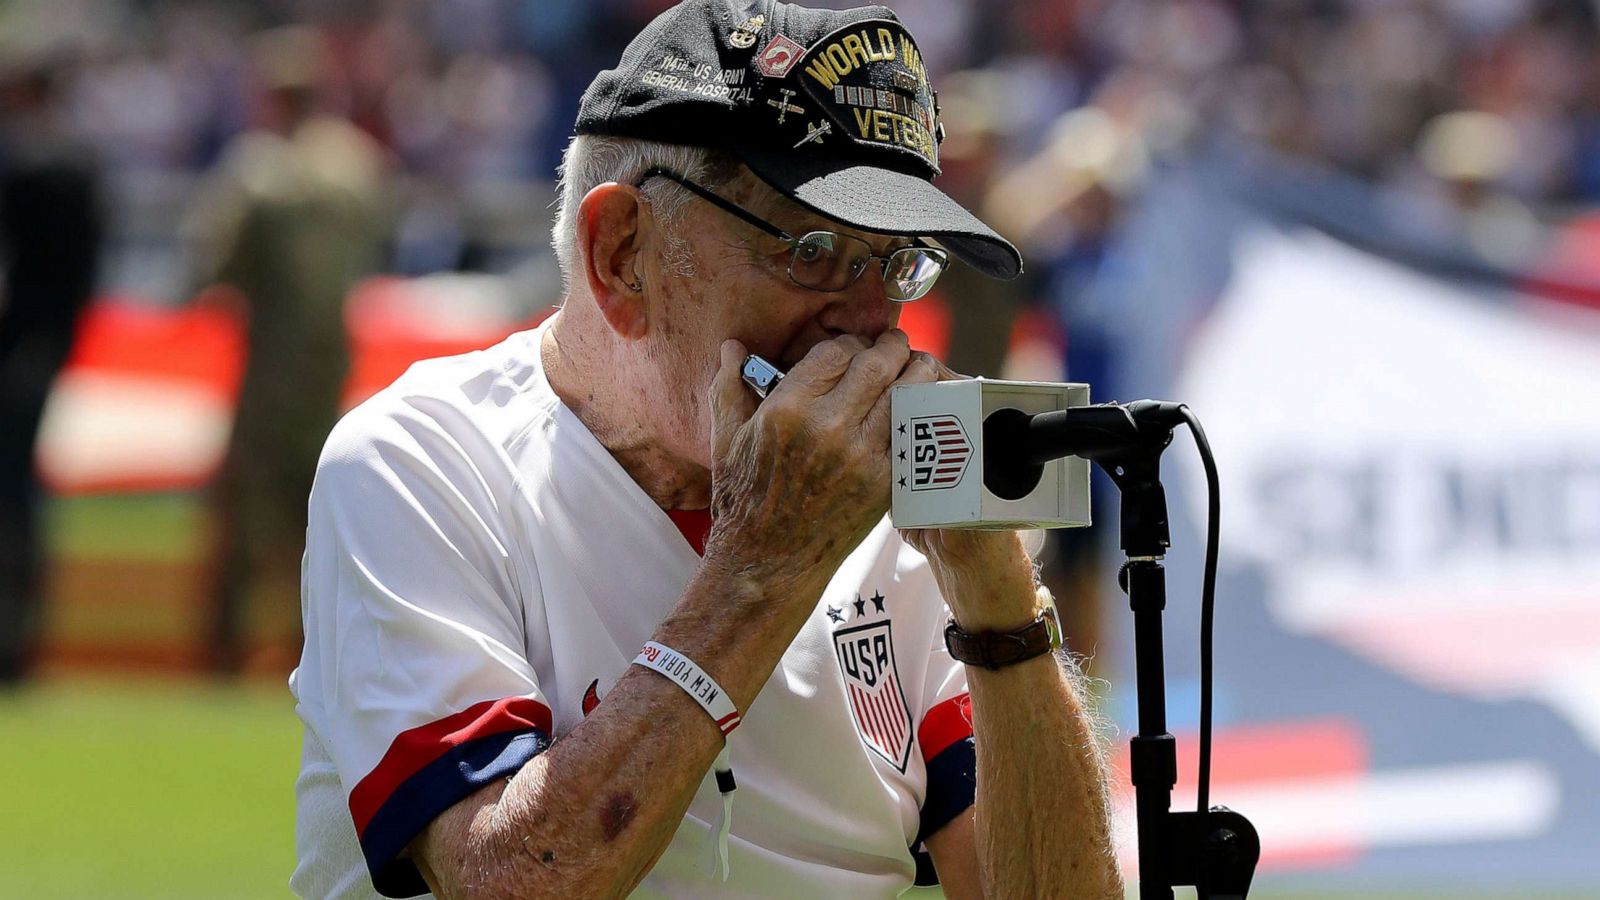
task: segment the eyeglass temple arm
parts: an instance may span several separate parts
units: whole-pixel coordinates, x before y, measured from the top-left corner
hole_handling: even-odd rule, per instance
[[[696,195],[766,233],[792,244],[798,243],[799,239],[720,196],[668,169],[657,167],[648,170],[640,176],[635,185],[641,185],[650,178],[659,176],[675,182]],[[909,247],[900,248],[882,256],[870,253],[868,258],[880,260],[886,272],[891,255],[901,250],[913,248],[927,250],[939,255],[942,261],[948,257],[947,251],[930,245],[918,236]]]
[[[639,179],[638,184],[657,176],[673,181],[701,198],[766,233],[792,244],[796,243],[798,239],[731,202],[703,187],[669,170],[662,168],[652,168],[644,173]]]

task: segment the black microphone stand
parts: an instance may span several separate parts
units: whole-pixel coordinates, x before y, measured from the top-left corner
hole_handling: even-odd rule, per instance
[[[1246,818],[1220,805],[1188,813],[1171,811],[1171,796],[1177,778],[1176,739],[1167,731],[1162,616],[1166,603],[1165,571],[1162,562],[1170,543],[1166,501],[1160,478],[1160,457],[1185,417],[1180,404],[1145,400],[1124,405],[1106,404],[1035,415],[992,416],[985,429],[985,451],[1010,445],[1013,453],[996,455],[1015,473],[1070,454],[1088,459],[1104,470],[1121,492],[1121,547],[1126,557],[1117,580],[1129,599],[1134,618],[1138,732],[1131,740],[1131,776],[1135,789],[1141,900],[1172,900],[1174,885],[1196,885],[1200,897],[1221,900],[1246,897],[1260,850],[1258,834]],[[1020,476],[1023,482],[1038,482],[1031,469]]]

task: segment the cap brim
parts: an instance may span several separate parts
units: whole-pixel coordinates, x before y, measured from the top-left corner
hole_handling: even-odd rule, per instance
[[[868,165],[847,165],[841,168],[839,159],[810,160],[787,153],[733,147],[733,151],[762,180],[805,207],[848,226],[875,233],[932,238],[979,271],[994,278],[1011,279],[1022,273],[1022,261],[1017,248],[928,181],[915,175]]]

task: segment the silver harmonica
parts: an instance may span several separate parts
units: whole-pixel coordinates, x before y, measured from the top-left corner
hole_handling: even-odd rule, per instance
[[[743,364],[741,371],[742,378],[760,398],[766,398],[784,377],[784,373],[771,363],[756,355],[750,355]]]

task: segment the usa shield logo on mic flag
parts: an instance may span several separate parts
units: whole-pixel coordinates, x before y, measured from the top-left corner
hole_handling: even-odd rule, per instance
[[[952,415],[911,418],[912,432],[913,471],[912,490],[948,489],[959,483],[973,454],[973,448],[959,419]]]
[[[902,773],[906,770],[913,739],[912,719],[904,695],[895,661],[890,622],[885,620],[843,629],[834,633],[834,640],[847,694],[858,731],[864,743]]]

